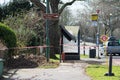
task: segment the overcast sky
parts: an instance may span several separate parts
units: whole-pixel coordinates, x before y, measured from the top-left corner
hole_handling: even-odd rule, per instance
[[[78,9],[82,9],[83,11],[84,7],[84,3],[85,5],[84,1],[76,1],[70,6],[68,6],[70,9],[76,11]],[[0,4],[2,4],[0,5],[8,3],[10,0],[0,0]],[[65,3],[70,1],[72,0],[61,0]]]
[[[74,2],[74,3],[70,8],[74,9],[82,7],[81,5],[80,5],[82,1],[78,1]],[[0,0],[0,4],[8,3],[10,0]],[[72,0],[70,0],[61,0],[64,2],[68,2]]]
[[[86,8],[85,6],[88,6],[88,3],[84,1],[75,1],[72,5],[68,6],[71,11],[73,14],[73,15],[77,15],[75,14],[79,11],[78,10],[82,12],[80,13],[84,13],[84,12]]]
[[[0,0],[0,4],[8,3],[10,0]]]

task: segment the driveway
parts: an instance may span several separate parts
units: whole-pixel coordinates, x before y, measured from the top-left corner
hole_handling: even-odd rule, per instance
[[[85,71],[85,66],[88,64],[84,63],[78,62],[73,63],[75,62],[71,63],[67,62],[68,63],[61,63],[59,67],[54,69],[42,69],[38,68],[24,69],[16,69],[9,71],[9,75],[5,76],[4,74],[4,78],[6,78],[2,80],[91,80],[90,77],[89,77],[86,75],[84,69]]]

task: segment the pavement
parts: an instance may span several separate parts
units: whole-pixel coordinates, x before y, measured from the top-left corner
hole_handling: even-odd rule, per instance
[[[52,69],[54,68],[47,69],[35,68],[16,69],[12,69],[7,72],[8,73],[2,76],[5,78],[1,79],[0,80],[92,80],[91,77],[87,76],[87,74],[85,72],[85,68],[90,64],[102,64],[102,63],[106,64],[106,60],[107,60],[104,56],[102,59],[92,58],[85,58],[80,60],[74,61],[75,60],[67,61],[63,62],[65,63],[60,63],[60,66],[57,68]],[[113,65],[115,64],[120,65],[120,57],[113,57]]]
[[[86,75],[85,71],[85,67],[88,65],[82,61],[67,61],[69,62],[61,63],[60,62],[60,66],[58,68],[52,69],[47,69],[35,68],[19,69],[13,69],[8,71],[7,75],[3,75],[4,79],[1,80],[91,80],[91,78],[90,77]]]

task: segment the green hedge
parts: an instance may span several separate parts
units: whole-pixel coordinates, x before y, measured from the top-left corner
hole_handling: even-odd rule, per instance
[[[9,47],[8,52],[9,53],[4,54],[4,57],[7,62],[9,61],[9,58],[10,60],[13,54],[14,56],[14,50],[13,49],[9,49],[15,47],[16,47],[17,43],[16,35],[15,34],[12,29],[11,29],[6,25],[2,23],[0,23],[0,40],[1,38],[3,42],[3,44],[4,42],[7,47],[8,49]],[[7,63],[6,62],[6,64],[7,64]]]
[[[11,29],[6,25],[2,23],[0,23],[0,37],[3,41],[4,40],[5,45],[9,48],[16,47],[17,41],[16,36],[12,29]]]

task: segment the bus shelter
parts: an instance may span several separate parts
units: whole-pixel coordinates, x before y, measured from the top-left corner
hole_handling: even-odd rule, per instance
[[[70,33],[65,27],[66,26],[60,25],[61,31],[61,52],[60,56],[61,60],[80,60],[80,30],[78,30],[78,37],[77,37],[79,39],[76,39],[76,37]],[[64,46],[63,48],[64,43],[63,40],[63,36],[69,41],[73,40],[74,41],[76,42],[77,40],[78,46],[77,44],[78,50],[77,52],[64,52],[63,50]]]

